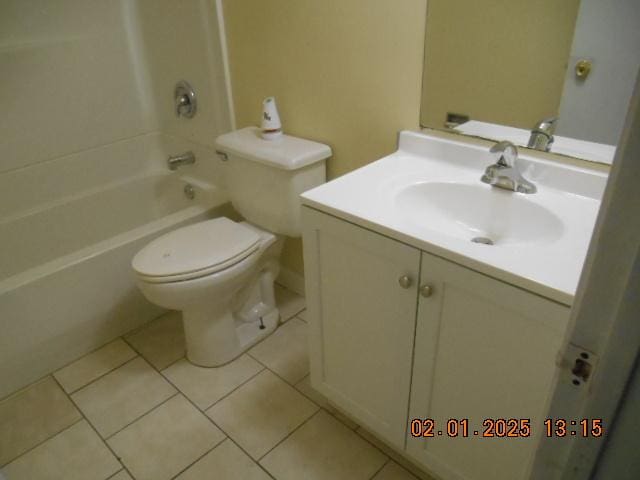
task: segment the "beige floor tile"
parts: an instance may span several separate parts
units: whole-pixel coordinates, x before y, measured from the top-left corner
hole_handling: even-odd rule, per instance
[[[43,443],[3,468],[2,472],[8,480],[60,480],[83,480],[90,479],[101,480],[106,479],[122,468],[122,466],[86,421],[82,420]]]
[[[102,436],[106,438],[121,429],[177,392],[175,388],[168,382],[143,359],[138,357],[71,395],[73,400]]]
[[[386,456],[326,412],[321,411],[291,435],[262,459],[260,463],[278,480],[297,480],[303,478],[307,480],[368,480],[380,469],[387,460]]]
[[[81,419],[80,413],[52,377],[46,377],[0,402],[0,466],[4,465],[26,451],[59,432]]]
[[[300,319],[306,322],[308,322],[307,310],[305,307],[305,309],[299,312],[296,316]]]
[[[118,339],[87,355],[54,373],[56,379],[68,394],[84,386],[103,375],[125,363],[137,355],[135,351],[121,339]]]
[[[125,336],[125,340],[129,343],[157,369],[162,370],[185,355],[185,342],[181,316],[180,312],[171,311],[155,320],[141,329]]]
[[[213,450],[176,478],[176,480],[229,480],[233,479],[244,480],[269,480],[271,479],[257,463],[256,463],[231,441],[227,439]]]
[[[288,382],[294,384],[304,378],[309,372],[308,346],[307,339],[307,324],[297,318],[293,319],[281,326],[273,333],[263,341],[250,350],[249,354],[265,365]]]
[[[413,475],[393,461],[389,461],[380,472],[374,476],[372,480],[418,480],[416,476]]]
[[[411,472],[415,476],[423,480],[433,480],[433,478],[421,469],[405,458],[368,431],[362,427],[358,427],[356,433],[387,455],[405,469]]]
[[[225,438],[225,435],[188,401],[181,395],[177,395],[115,435],[107,441],[133,476],[138,480],[163,480],[172,478],[197,460]]]
[[[318,405],[325,409],[349,428],[354,429],[358,428],[358,424],[345,415],[327,401],[326,397],[312,387],[310,383],[310,376],[308,375],[295,385],[295,388],[313,401]]]
[[[258,459],[317,411],[318,407],[271,372],[265,370],[212,407],[206,413],[210,417],[254,459]]]
[[[264,367],[248,355],[243,355],[227,365],[215,368],[205,368],[193,365],[185,359],[180,360],[172,365],[162,372],[180,391],[201,409],[206,409],[239,386],[261,371]]]
[[[126,470],[122,470],[115,475],[109,478],[108,480],[132,480],[132,477],[128,474]]]
[[[295,316],[306,307],[305,298],[292,291],[285,288],[277,284],[274,285],[276,303],[280,312],[281,321],[284,322]]]

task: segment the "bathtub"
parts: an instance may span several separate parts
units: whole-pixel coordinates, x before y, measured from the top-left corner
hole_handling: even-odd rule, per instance
[[[167,171],[158,173],[143,172],[138,175],[80,192],[0,219],[0,375],[0,398],[32,382],[120,335],[158,316],[162,311],[145,300],[137,290],[130,265],[133,255],[153,238],[179,226],[228,213],[227,197],[223,191],[210,184]],[[183,190],[188,182],[194,187],[195,198],[189,200]]]

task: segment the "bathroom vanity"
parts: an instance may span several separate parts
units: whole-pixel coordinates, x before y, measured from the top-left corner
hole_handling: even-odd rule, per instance
[[[306,292],[310,323],[311,383],[326,397],[386,443],[443,479],[524,479],[538,439],[545,433],[543,417],[572,303],[604,187],[607,174],[522,156],[518,161],[524,175],[537,186],[536,194],[526,195],[492,187],[479,181],[485,168],[494,161],[486,148],[416,133],[402,131],[397,152],[302,195]]]

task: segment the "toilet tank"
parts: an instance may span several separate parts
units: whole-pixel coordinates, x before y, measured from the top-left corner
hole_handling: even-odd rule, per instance
[[[264,140],[260,135],[260,128],[249,127],[218,136],[216,140],[216,150],[226,155],[225,169],[226,183],[233,207],[250,222],[274,233],[295,237],[301,236],[300,213],[300,194],[325,182],[326,178],[325,160],[331,156],[331,147],[320,143],[287,135],[271,140]]]

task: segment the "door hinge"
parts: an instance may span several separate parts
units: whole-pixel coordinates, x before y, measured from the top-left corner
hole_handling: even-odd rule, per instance
[[[579,387],[583,386],[589,382],[593,376],[598,362],[598,356],[594,353],[582,347],[569,343],[561,354],[558,365],[561,369],[567,370],[569,374],[564,377],[569,379],[574,386]]]

